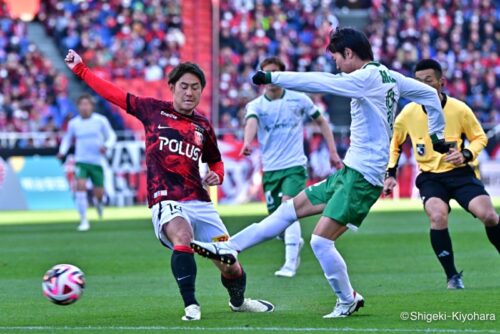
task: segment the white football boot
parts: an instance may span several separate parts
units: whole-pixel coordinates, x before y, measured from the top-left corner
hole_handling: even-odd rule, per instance
[[[274,306],[274,305],[267,301],[263,300],[256,300],[248,298],[245,298],[243,303],[241,306],[237,307],[233,306],[229,301],[229,305],[232,311],[237,312],[262,313],[265,312],[273,312],[275,307]]]
[[[185,321],[196,321],[201,319],[201,309],[199,305],[195,304],[191,304],[185,308],[185,314],[181,319]]]
[[[234,264],[237,260],[238,251],[235,250],[229,247],[227,242],[208,243],[193,240],[191,243],[191,247],[194,251],[200,255],[214,260],[218,260],[224,264],[230,265]]]
[[[77,229],[77,231],[86,231],[90,230],[90,225],[88,221],[86,220],[82,221],[81,222],[78,226]]]
[[[360,308],[364,306],[364,300],[362,296],[358,293],[354,291],[353,296],[354,294],[354,299],[352,303],[341,303],[338,299],[334,311],[328,314],[322,317],[324,318],[341,318],[349,316],[355,312]]]

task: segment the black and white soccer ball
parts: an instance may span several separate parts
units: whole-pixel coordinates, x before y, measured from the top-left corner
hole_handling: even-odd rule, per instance
[[[77,301],[81,296],[85,287],[85,279],[83,271],[79,268],[70,264],[58,264],[47,271],[43,278],[42,286],[44,295],[52,302],[58,305],[68,305]]]

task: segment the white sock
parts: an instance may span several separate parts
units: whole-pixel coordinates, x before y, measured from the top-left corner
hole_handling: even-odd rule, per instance
[[[95,197],[94,196],[93,201],[94,205],[99,214],[102,214],[104,206],[104,202],[101,198],[101,200],[99,200]]]
[[[313,251],[321,266],[330,285],[342,303],[352,303],[354,298],[353,293],[353,289],[350,283],[347,271],[347,267],[345,262],[341,255],[335,247],[334,242],[328,239],[313,234],[310,243]]]
[[[277,210],[259,223],[255,223],[249,226],[230,238],[228,245],[233,249],[240,251],[244,250],[264,241],[275,237],[281,233],[297,219],[292,199],[281,204]]]
[[[76,205],[79,213],[81,221],[87,221],[87,208],[88,206],[87,193],[83,191],[77,191],[75,194]]]
[[[296,269],[300,249],[301,229],[300,223],[297,219],[295,222],[286,229],[284,234],[285,250],[285,267],[292,268]]]

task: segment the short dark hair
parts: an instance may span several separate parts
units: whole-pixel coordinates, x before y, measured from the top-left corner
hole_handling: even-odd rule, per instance
[[[414,73],[415,72],[430,69],[434,70],[435,74],[439,80],[441,78],[443,73],[442,68],[439,62],[433,59],[424,59],[420,61],[419,61],[415,67]]]
[[[364,33],[353,28],[345,27],[337,27],[332,33],[330,37],[330,41],[327,49],[333,53],[337,52],[345,56],[345,49],[348,48],[352,50],[361,60],[374,60],[373,52],[369,41]]]
[[[88,100],[92,105],[95,105],[95,101],[94,97],[91,94],[85,93],[81,95],[80,95],[77,100],[77,105],[81,103],[80,102],[84,100]]]
[[[184,62],[177,65],[168,75],[168,84],[172,84],[175,85],[178,80],[186,73],[190,73],[196,76],[199,80],[201,84],[202,88],[204,88],[206,84],[206,81],[204,73],[198,65],[190,62]]]
[[[284,63],[280,58],[276,57],[268,57],[262,61],[260,65],[260,69],[263,70],[264,67],[271,64],[277,65],[280,71],[285,71],[286,69],[286,67]]]

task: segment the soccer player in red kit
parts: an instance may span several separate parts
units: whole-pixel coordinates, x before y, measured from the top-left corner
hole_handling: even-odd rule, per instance
[[[229,236],[227,231],[212,203],[205,187],[222,184],[224,174],[224,169],[213,128],[207,119],[195,111],[206,83],[204,73],[195,63],[181,63],[168,74],[168,85],[173,94],[173,101],[168,101],[139,97],[123,91],[111,83],[98,77],[87,68],[78,54],[70,49],[65,59],[68,68],[101,96],[139,119],[144,125],[146,137],[146,154],[148,201],[149,206],[152,210],[152,218],[155,234],[161,243],[172,250],[171,267],[185,305],[185,314],[181,320],[200,320],[201,310],[195,294],[196,265],[190,243],[194,239],[205,241],[227,240]],[[246,283],[246,274],[238,262],[229,266],[213,261],[221,272],[221,280],[230,297],[229,305],[232,310],[238,312],[271,312],[275,307],[267,301],[244,298]],[[204,178],[200,177],[199,160],[208,164],[210,170]]]

